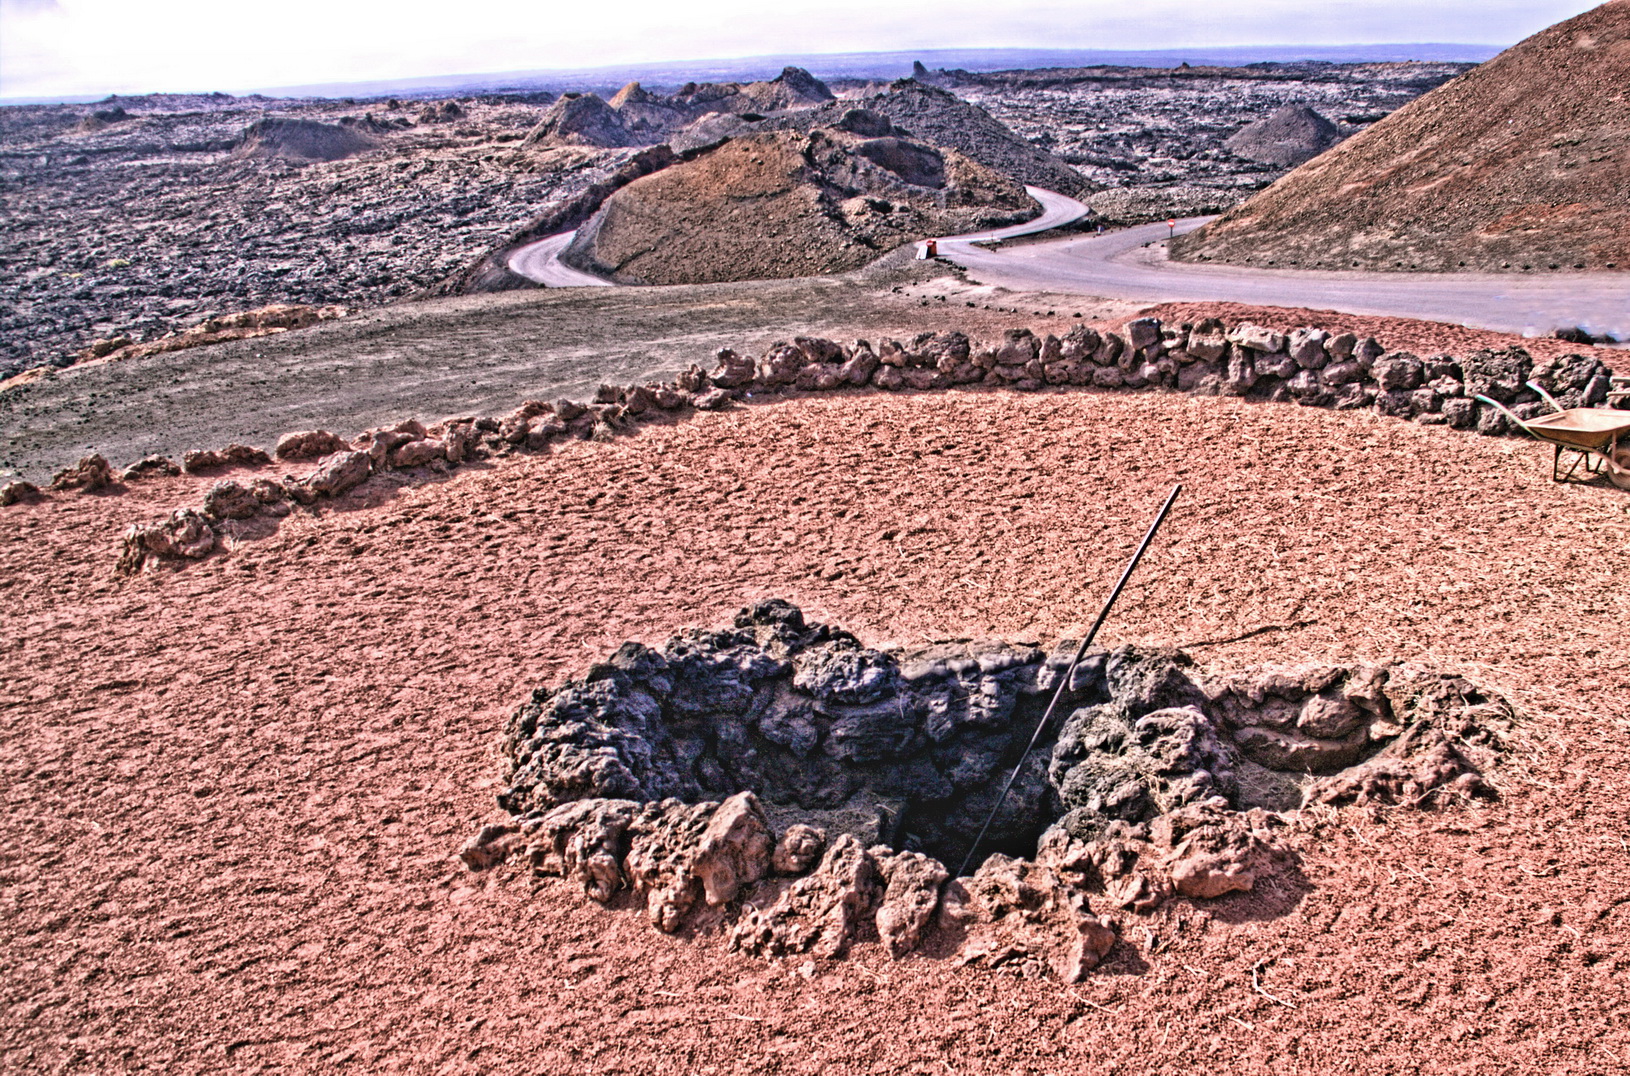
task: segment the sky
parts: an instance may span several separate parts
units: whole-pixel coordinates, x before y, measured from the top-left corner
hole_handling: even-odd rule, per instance
[[[749,56],[989,47],[1126,49],[1269,44],[1311,45],[1440,42],[1506,45],[1596,5],[1575,0],[950,0],[620,0],[608,8],[581,0],[471,0],[462,4],[406,0],[0,0],[0,98],[159,92],[241,92],[297,85]]]

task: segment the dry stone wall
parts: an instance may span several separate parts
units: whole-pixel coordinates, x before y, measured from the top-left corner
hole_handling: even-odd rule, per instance
[[[1520,347],[1426,356],[1386,348],[1374,339],[1304,328],[1285,333],[1248,323],[1230,326],[1215,318],[1177,325],[1141,317],[1112,332],[1081,325],[1062,336],[1010,329],[999,341],[978,342],[957,331],[924,333],[908,341],[841,343],[807,336],[776,344],[757,358],[722,348],[708,371],[694,364],[673,382],[601,387],[592,402],[527,400],[505,417],[453,416],[427,427],[414,419],[368,431],[350,442],[324,430],[286,434],[276,446],[277,461],[314,467],[302,474],[254,478],[254,517],[236,479],[225,478],[200,507],[126,532],[120,565],[124,571],[199,558],[215,550],[220,531],[254,518],[263,526],[297,507],[313,508],[386,471],[445,471],[465,463],[516,452],[543,451],[558,440],[611,438],[654,418],[730,408],[738,401],[841,390],[926,391],[974,385],[1023,391],[1077,387],[1113,391],[1172,391],[1348,410],[1369,409],[1390,417],[1494,436],[1512,432],[1503,410],[1475,398],[1482,395],[1526,419],[1549,410],[1532,383],[1566,406],[1630,406],[1630,399],[1608,400],[1613,372],[1599,359],[1578,354],[1537,361]],[[187,453],[180,465],[159,456],[117,471],[95,454],[55,476],[51,492],[109,490],[154,475],[266,466],[272,456],[247,445]],[[0,486],[0,505],[31,502],[44,494],[25,482]]]

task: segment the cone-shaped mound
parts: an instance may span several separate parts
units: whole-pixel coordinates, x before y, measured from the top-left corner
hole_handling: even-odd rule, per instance
[[[603,148],[621,147],[631,144],[631,137],[622,115],[595,93],[564,95],[551,106],[526,138],[525,144],[566,145],[589,146]]]
[[[1213,223],[1173,242],[1171,252],[1176,259],[1336,268],[1437,271],[1571,268],[1630,269],[1630,96],[1621,91],[1630,83],[1630,0],[1615,0],[1529,38],[1472,71],[1432,91],[1290,174]]]
[[[698,157],[637,180],[613,194],[579,232],[565,255],[567,262],[627,283],[669,284],[791,277],[852,270],[901,244],[928,235],[951,234],[1024,220],[1035,213],[1034,204],[1018,183],[953,151],[898,136],[868,138],[833,127],[807,133],[784,131],[738,137]]]
[[[373,147],[374,142],[362,134],[348,127],[320,123],[316,121],[273,117],[260,120],[246,127],[234,152],[241,157],[274,157],[313,161],[334,161],[357,154]]]
[[[856,101],[834,102],[827,110],[846,111],[858,108],[882,115],[914,136],[957,151],[986,166],[1025,183],[1077,197],[1096,189],[1081,174],[1047,151],[1028,142],[978,106],[963,100],[951,92],[908,79],[895,82],[887,91]]]
[[[1323,152],[1340,140],[1339,130],[1334,124],[1305,105],[1286,105],[1262,120],[1248,124],[1225,141],[1225,148],[1235,155],[1264,163],[1286,166],[1299,165]]]
[[[713,112],[672,135],[670,143],[677,153],[711,145],[725,138],[774,131],[810,131],[828,126],[874,137],[899,134],[953,150],[988,168],[1024,183],[1078,197],[1097,189],[1068,164],[1015,133],[983,109],[944,90],[909,79],[897,81],[883,91],[864,98],[836,100],[813,107],[781,110],[765,116]]]
[[[608,101],[592,93],[565,95],[550,108],[527,138],[526,144],[595,146],[603,148],[650,145],[662,142],[681,128],[705,116],[731,117],[809,108],[833,101],[833,94],[823,82],[802,68],[786,67],[776,79],[750,83],[688,84],[671,96],[651,92],[637,82],[629,82]]]

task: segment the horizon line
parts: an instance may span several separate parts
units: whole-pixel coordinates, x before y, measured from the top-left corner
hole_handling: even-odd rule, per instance
[[[82,104],[121,99],[163,96],[213,96],[332,100],[348,97],[409,96],[461,93],[537,92],[546,86],[501,85],[502,80],[583,80],[605,75],[674,74],[685,68],[703,69],[733,65],[807,66],[825,61],[851,63],[895,58],[924,60],[952,56],[1081,56],[1171,58],[1187,55],[1241,57],[1255,53],[1281,52],[1338,53],[1358,50],[1487,52],[1483,59],[1327,59],[1316,55],[1251,61],[1256,63],[1481,62],[1511,46],[1484,42],[1365,42],[1346,44],[1277,44],[1119,49],[1011,46],[1001,47],[956,47],[823,53],[772,53],[676,60],[644,61],[577,68],[545,68],[416,75],[349,82],[309,83],[247,89],[231,93],[218,90],[153,90],[142,93],[101,93],[0,97],[0,107]],[[1013,70],[1069,70],[1070,64],[1004,67],[978,65],[981,74]],[[1151,64],[1097,62],[1073,65],[1083,67],[1145,67]],[[831,79],[888,77],[835,72],[825,77]],[[1203,62],[1193,66],[1240,67],[1248,64]]]

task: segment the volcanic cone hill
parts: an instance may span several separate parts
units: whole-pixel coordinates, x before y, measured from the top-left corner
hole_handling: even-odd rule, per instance
[[[927,235],[956,233],[1014,222],[1034,215],[1035,206],[1019,183],[956,152],[895,135],[868,138],[836,127],[807,132],[785,131],[747,135],[631,183],[612,194],[577,234],[564,256],[569,263],[626,283],[671,284],[790,277],[852,270],[904,242]]]
[[[567,93],[552,105],[525,139],[525,145],[620,147],[632,144],[634,139],[623,115],[594,93]]]
[[[375,143],[364,135],[349,127],[308,120],[279,117],[270,117],[254,122],[245,128],[234,151],[238,157],[271,157],[310,161],[336,161],[374,148]]]
[[[1286,105],[1266,118],[1247,125],[1226,140],[1223,146],[1235,155],[1263,163],[1287,166],[1299,165],[1323,152],[1341,139],[1337,126],[1305,105]]]
[[[731,116],[743,114],[757,118],[764,113],[812,107],[833,100],[833,94],[823,82],[802,68],[788,67],[774,80],[746,83],[688,83],[671,96],[653,93],[632,81],[607,101],[592,93],[563,95],[545,114],[526,140],[526,145],[565,145],[611,147],[655,145],[701,117],[713,115]]]
[[[950,148],[987,167],[1022,182],[1077,197],[1098,189],[1075,170],[1046,150],[1026,140],[984,110],[946,90],[902,78],[883,91],[864,98],[835,101],[813,108],[784,112],[754,120],[743,117],[707,117],[671,142],[680,151],[721,137],[756,130],[809,130],[821,126],[850,126],[852,113],[880,117],[899,131],[942,148]]]
[[[905,79],[892,84],[889,90],[855,102],[857,106],[886,115],[893,123],[920,138],[960,151],[971,159],[1025,183],[1077,197],[1095,190],[1079,173],[1047,151],[1025,140],[984,110],[946,90]]]
[[[1432,91],[1290,174],[1211,224],[1172,242],[1171,254],[1181,260],[1289,265],[1303,267],[1438,271],[1577,268],[1630,269],[1630,0],[1615,0],[1532,36],[1472,71]]]

